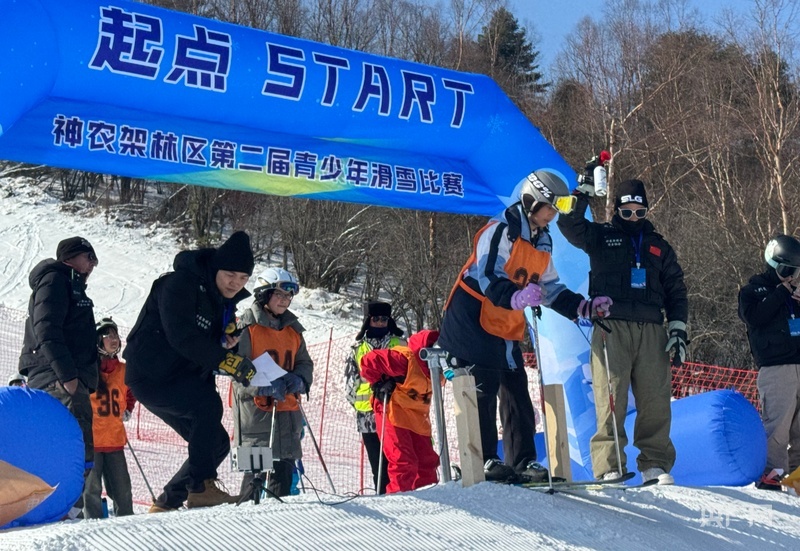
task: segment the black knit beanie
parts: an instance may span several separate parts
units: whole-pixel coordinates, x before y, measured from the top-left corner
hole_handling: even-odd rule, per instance
[[[79,236],[76,236],[61,240],[57,246],[57,255],[56,259],[61,262],[68,260],[84,252],[96,254],[91,244],[86,239]]]
[[[212,266],[215,271],[222,270],[246,273],[252,275],[254,268],[254,257],[251,249],[249,236],[243,231],[237,231],[229,237],[227,241],[220,246],[215,252],[212,262]]]
[[[648,202],[643,181],[634,179],[622,181],[617,187],[617,190],[615,204],[615,209],[619,208],[622,204],[631,203],[637,203],[646,208],[648,207]]]

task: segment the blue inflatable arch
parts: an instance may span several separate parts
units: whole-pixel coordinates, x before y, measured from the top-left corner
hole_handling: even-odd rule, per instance
[[[310,197],[425,210],[491,215],[500,209],[515,184],[533,168],[548,167],[575,178],[569,166],[490,78],[374,55],[219,22],[133,2],[84,0],[0,0],[0,158],[137,177],[283,195]]]

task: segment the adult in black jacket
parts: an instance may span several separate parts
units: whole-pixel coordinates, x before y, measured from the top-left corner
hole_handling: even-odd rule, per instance
[[[612,330],[606,334],[611,389],[616,415],[612,415],[603,347],[604,330],[595,324],[591,341],[592,384],[597,418],[597,431],[590,443],[593,471],[597,478],[614,478],[625,472],[627,438],[624,425],[630,387],[636,400],[637,414],[634,430],[634,445],[641,451],[636,461],[644,481],[657,479],[659,484],[670,484],[674,481],[669,473],[675,462],[675,450],[670,438],[671,414],[671,374],[669,352],[673,352],[673,364],[679,366],[685,359],[687,339],[688,299],[682,271],[674,250],[647,219],[648,203],[643,181],[627,180],[618,184],[615,200],[616,213],[609,224],[595,223],[584,219],[589,199],[579,191],[575,211],[559,216],[558,227],[569,242],[587,253],[590,261],[589,295],[607,295],[613,299],[613,307],[603,324]],[[614,436],[614,422],[619,436],[619,461]],[[663,329],[664,313],[668,321],[667,332]]]
[[[759,370],[757,382],[762,409],[762,418],[767,436],[767,464],[763,475],[757,486],[763,489],[780,489],[779,478],[800,466],[800,241],[791,236],[779,235],[768,243],[764,255],[768,265],[766,271],[751,277],[747,285],[742,287],[739,294],[739,316],[746,324],[751,351]]]
[[[214,375],[218,371],[232,375],[237,381],[248,384],[255,371],[250,361],[232,353],[239,340],[230,334],[235,330],[235,308],[237,303],[251,294],[244,287],[255,266],[248,235],[236,231],[220,248],[180,252],[174,259],[174,271],[156,279],[135,325],[128,338],[124,356],[127,361],[126,382],[142,405],[163,420],[188,442],[188,458],[168,484],[149,511],[160,512],[177,509],[186,501],[189,508],[236,502],[238,498],[219,489],[216,484],[217,468],[229,452],[229,436],[221,422],[223,410]]]
[[[75,236],[61,241],[57,248],[57,258],[43,260],[34,267],[29,276],[29,282],[32,292],[29,303],[22,350],[19,362],[19,372],[28,377],[28,386],[46,391],[64,404],[77,420],[83,434],[85,453],[85,477],[92,470],[94,456],[92,425],[92,410],[89,395],[96,388],[98,380],[97,349],[93,304],[86,294],[86,281],[98,262],[94,249],[85,238]],[[82,496],[69,513],[73,519],[79,514],[83,507]]]

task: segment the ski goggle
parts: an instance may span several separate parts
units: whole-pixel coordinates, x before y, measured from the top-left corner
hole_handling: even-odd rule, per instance
[[[776,268],[776,273],[782,278],[795,278],[800,276],[800,267],[793,266],[786,264],[778,264]]]
[[[567,214],[571,213],[574,209],[577,201],[577,197],[573,195],[563,196],[557,197],[553,203],[544,203],[554,208],[560,213]],[[530,209],[526,209],[526,214],[531,215],[535,206],[540,203],[534,202]],[[523,204],[523,208],[525,208],[526,204]]]
[[[648,209],[643,207],[643,208],[632,209],[626,208],[620,208],[618,209],[620,217],[625,220],[630,220],[634,215],[640,219],[645,217],[647,213]]]
[[[275,288],[294,295],[299,292],[299,286],[297,283],[286,281],[280,281],[275,284]]]
[[[389,321],[389,317],[387,316],[382,316],[378,315],[380,316],[371,316],[371,320],[374,322],[381,322],[385,323]]]
[[[566,214],[571,213],[574,209],[576,205],[577,200],[577,196],[573,195],[557,197],[553,204],[553,205],[559,213]]]

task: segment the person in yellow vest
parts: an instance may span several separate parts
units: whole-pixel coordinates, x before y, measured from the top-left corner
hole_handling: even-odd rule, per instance
[[[269,480],[268,489],[279,497],[291,495],[293,465],[302,457],[301,441],[303,426],[303,419],[299,404],[302,394],[307,394],[313,382],[313,362],[309,354],[302,334],[304,330],[297,317],[288,309],[299,288],[296,278],[285,269],[268,268],[258,275],[254,291],[255,301],[239,320],[239,326],[245,328],[240,337],[238,353],[252,360],[266,353],[287,373],[266,387],[246,386],[234,382],[234,439],[241,444],[269,446],[273,420],[276,424],[272,450],[274,471]],[[253,473],[246,473],[241,486],[242,493],[246,492],[253,477]],[[272,414],[274,405],[276,411],[274,421]]]
[[[364,355],[361,361],[362,377],[374,387],[372,401],[379,433],[383,435],[383,450],[388,462],[389,483],[385,490],[387,494],[412,490],[438,482],[436,470],[439,464],[439,457],[433,448],[431,424],[429,415],[432,396],[432,384],[441,384],[443,381],[431,382],[428,364],[419,358],[419,350],[433,345],[439,337],[438,331],[424,330],[410,337],[408,346],[401,345],[388,349],[376,349]],[[382,409],[386,396],[386,410]]]
[[[534,442],[535,418],[519,343],[526,333],[523,308],[544,305],[571,320],[608,314],[611,299],[601,296],[589,300],[567,288],[561,281],[551,258],[553,243],[547,227],[558,213],[571,211],[576,201],[562,176],[549,170],[536,170],[524,178],[517,186],[519,200],[489,221],[475,236],[473,252],[461,271],[445,306],[439,345],[455,357],[459,366],[472,366],[478,391],[477,398],[485,476],[487,480],[507,482],[548,480],[548,470],[538,463]],[[499,461],[497,428],[498,393],[503,436],[504,462]]]
[[[361,359],[368,353],[375,349],[387,349],[407,344],[402,337],[404,332],[398,328],[392,316],[391,304],[385,302],[376,301],[368,303],[361,330],[356,336],[356,342],[352,348],[352,352],[347,361],[345,371],[345,384],[348,401],[356,411],[356,423],[372,470],[374,485],[378,494],[384,494],[388,483],[387,462],[385,455],[381,466],[380,442],[376,427],[375,417],[372,405],[372,391],[369,383],[361,376]],[[381,482],[378,488],[379,477]]]
[[[117,324],[110,318],[103,318],[97,325],[98,350],[100,358],[98,388],[90,396],[93,413],[94,465],[87,479],[83,496],[84,497],[84,518],[104,518],[101,498],[102,488],[104,484],[108,496],[113,502],[113,509],[115,516],[133,515],[131,481],[124,451],[127,439],[124,423],[130,416],[136,401],[130,390],[124,382],[125,372],[125,364],[118,359],[121,344]]]

